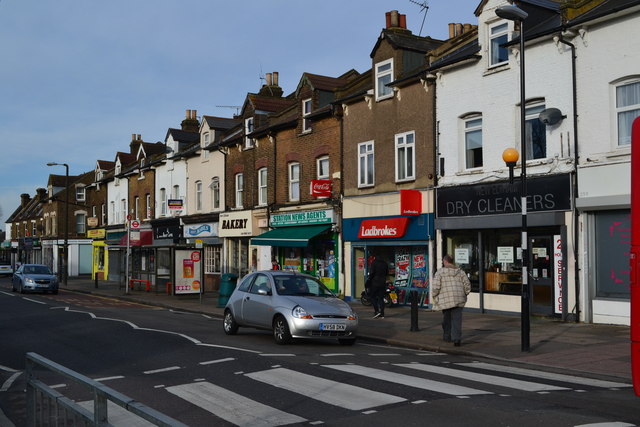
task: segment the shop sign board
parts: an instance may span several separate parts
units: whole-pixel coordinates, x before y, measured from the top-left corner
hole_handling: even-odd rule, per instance
[[[182,231],[180,226],[159,226],[153,228],[154,234],[154,239],[158,240],[163,239],[176,239],[181,237]]]
[[[87,220],[87,225],[90,227],[94,227],[98,226],[98,218],[96,217],[88,217]]]
[[[401,215],[420,215],[422,212],[422,193],[418,190],[400,190],[400,203]]]
[[[90,238],[104,238],[106,234],[104,228],[100,228],[102,229],[91,229],[87,230],[87,237]]]
[[[302,211],[298,212],[290,212],[272,215],[270,221],[270,226],[273,227],[294,226],[320,224],[332,224],[334,221],[334,210],[327,210]]]
[[[310,195],[314,197],[332,197],[332,180],[311,180],[310,187]]]
[[[554,282],[554,312],[557,314],[562,314],[563,300],[563,288],[562,284],[563,280],[563,274],[564,266],[561,235],[555,235],[553,240],[554,244],[553,248],[554,252],[554,268],[553,272]]]
[[[176,250],[175,261],[175,274],[176,278],[175,289],[175,294],[196,294],[201,292],[201,266],[199,252],[191,250]]]
[[[513,184],[506,182],[457,186],[437,189],[437,215],[440,218],[522,213],[520,182],[516,179]],[[535,178],[529,177],[527,181],[527,212],[565,211],[571,209],[571,182],[569,173],[560,175],[551,175]]]
[[[253,236],[253,227],[251,211],[242,211],[238,212],[220,213],[219,220],[219,237],[236,237]]]
[[[386,218],[382,219],[362,220],[358,236],[361,239],[375,238],[376,239],[395,239],[403,237],[406,231],[409,218]]]
[[[180,199],[168,199],[167,204],[167,205],[169,208],[170,209],[182,209],[183,207],[183,201]]]
[[[213,223],[184,224],[183,229],[184,237],[188,238],[199,237],[218,237],[218,229],[219,223],[215,222]]]

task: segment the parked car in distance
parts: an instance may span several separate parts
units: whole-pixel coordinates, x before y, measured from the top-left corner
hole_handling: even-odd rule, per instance
[[[317,278],[301,273],[278,270],[266,270],[252,273],[244,277],[227,302],[224,313],[223,327],[226,334],[233,335],[237,333],[239,327],[250,327],[271,330],[277,344],[287,344],[294,338],[328,338],[337,339],[341,345],[351,345],[355,342],[358,323],[357,317],[349,305],[334,294]]]
[[[13,274],[13,270],[12,265],[6,262],[0,262],[0,275],[9,275]]]
[[[12,291],[20,291],[20,293],[25,293],[26,291],[39,292],[37,291],[45,292],[49,291],[57,295],[59,285],[57,277],[56,277],[48,266],[39,264],[23,264],[17,269],[12,278]]]

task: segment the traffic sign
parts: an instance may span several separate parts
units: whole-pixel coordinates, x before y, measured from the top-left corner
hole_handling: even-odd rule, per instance
[[[128,221],[131,221],[132,217],[131,213],[130,215],[129,213],[126,218]]]
[[[200,260],[200,252],[198,251],[193,251],[191,254],[191,260],[194,262],[199,262]]]
[[[140,222],[137,220],[133,220],[131,223],[131,228],[136,229],[140,227]]]

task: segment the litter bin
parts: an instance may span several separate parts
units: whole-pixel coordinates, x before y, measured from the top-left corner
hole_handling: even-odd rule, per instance
[[[217,307],[221,308],[225,306],[234,290],[235,289],[238,277],[236,274],[226,273],[221,276],[221,281],[220,285],[218,303]]]

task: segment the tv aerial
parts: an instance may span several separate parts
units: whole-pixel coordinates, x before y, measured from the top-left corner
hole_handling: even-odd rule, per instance
[[[240,114],[239,113],[240,108],[242,108],[242,106],[223,105],[222,105],[216,105],[216,108],[231,108],[236,109],[236,115]]]
[[[424,12],[424,15],[420,29],[419,35],[420,37],[424,26],[424,25],[426,18],[427,13],[429,8],[428,4],[428,0],[422,0],[421,2],[414,0],[408,0],[412,3],[417,5],[421,7],[420,13]]]

